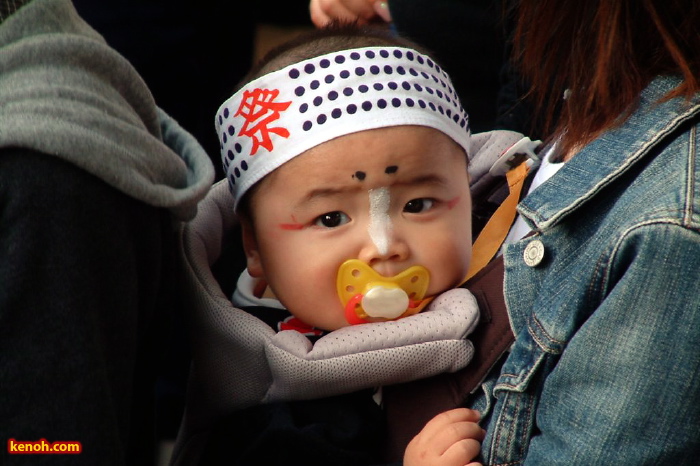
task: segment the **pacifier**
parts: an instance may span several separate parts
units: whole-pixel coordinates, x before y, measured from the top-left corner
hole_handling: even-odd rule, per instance
[[[424,298],[427,292],[430,275],[428,270],[421,266],[413,266],[392,277],[386,277],[379,274],[364,262],[356,259],[346,260],[340,267],[337,276],[337,291],[345,310],[346,320],[352,325],[367,322],[369,318],[380,318],[388,320],[393,320],[418,313],[427,305],[430,300]]]

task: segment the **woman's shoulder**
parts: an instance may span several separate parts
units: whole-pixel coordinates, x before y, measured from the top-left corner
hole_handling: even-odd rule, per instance
[[[637,119],[629,122],[630,126],[641,125],[631,130],[638,132],[639,138],[629,141],[622,138],[622,143],[628,143],[631,162],[629,172],[622,176],[629,180],[629,184],[620,195],[621,201],[630,203],[638,212],[637,218],[639,222],[662,221],[666,220],[696,229],[700,228],[700,158],[697,149],[700,144],[700,95],[694,100],[678,98],[665,102],[657,102],[639,110]]]
[[[672,81],[659,80],[652,83],[640,100],[639,105],[622,124],[609,130],[585,147],[549,180],[522,201],[519,209],[533,220],[539,229],[551,227],[574,214],[594,210],[601,212],[611,210],[621,220],[646,222],[652,219],[669,217],[693,220],[700,207],[696,186],[700,186],[700,165],[696,148],[700,142],[700,95],[695,99],[678,98],[663,100],[664,95],[673,88]]]

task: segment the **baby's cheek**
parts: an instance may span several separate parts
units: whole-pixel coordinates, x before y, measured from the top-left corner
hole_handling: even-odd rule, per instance
[[[470,250],[462,247],[451,249],[444,254],[439,262],[433,262],[435,273],[431,273],[431,283],[429,289],[430,294],[439,293],[455,287],[463,283],[465,277],[469,267],[470,257]]]
[[[313,295],[316,300],[337,300],[336,281],[337,270],[332,266],[323,266],[320,259],[311,257],[308,262],[314,265],[307,267],[303,274],[298,277],[297,286],[306,290]]]

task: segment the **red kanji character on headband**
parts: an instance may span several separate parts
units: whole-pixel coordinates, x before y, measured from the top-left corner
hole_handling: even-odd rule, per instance
[[[279,94],[279,90],[255,89],[251,91],[245,91],[242,102],[235,115],[244,117],[246,121],[239,135],[251,137],[254,143],[250,154],[255,155],[260,145],[271,152],[273,147],[269,132],[287,138],[290,134],[286,128],[280,127],[270,127],[267,125],[280,118],[280,113],[288,108],[291,102],[274,102]]]

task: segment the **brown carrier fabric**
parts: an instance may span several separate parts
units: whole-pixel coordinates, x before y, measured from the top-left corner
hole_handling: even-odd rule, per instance
[[[510,326],[503,295],[503,284],[504,270],[502,257],[500,255],[463,285],[473,293],[478,301],[481,317],[478,327],[469,337],[475,348],[474,357],[467,367],[455,373],[448,373],[417,381],[383,388],[383,400],[389,435],[387,441],[386,460],[391,461],[398,461],[402,459],[404,450],[408,443],[422,428],[433,417],[443,411],[462,406],[468,395],[476,389],[492,367],[508,349],[514,340]]]

